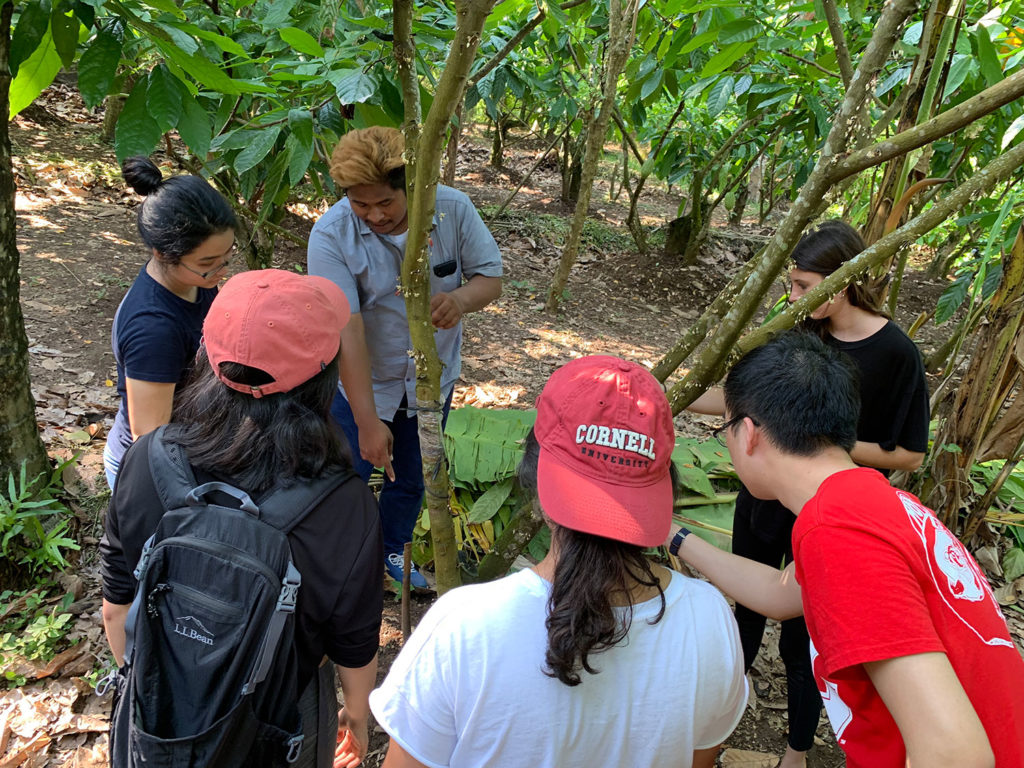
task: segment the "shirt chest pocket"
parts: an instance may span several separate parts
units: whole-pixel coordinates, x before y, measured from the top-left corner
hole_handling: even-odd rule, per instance
[[[446,246],[435,237],[430,248],[430,271],[431,293],[435,294],[441,292],[450,292],[461,286],[462,276],[461,264],[455,249]]]

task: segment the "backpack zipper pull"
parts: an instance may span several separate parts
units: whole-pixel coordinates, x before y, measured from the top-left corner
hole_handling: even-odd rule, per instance
[[[147,597],[147,615],[152,619],[158,618],[159,614],[156,602],[159,595],[171,591],[171,585],[167,583],[159,583],[152,589]]]
[[[95,692],[98,697],[103,697],[116,686],[117,678],[119,671],[115,665],[104,677],[97,681],[95,688]]]

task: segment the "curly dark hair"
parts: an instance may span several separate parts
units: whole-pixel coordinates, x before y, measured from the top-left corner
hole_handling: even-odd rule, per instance
[[[656,588],[661,603],[659,613],[649,622],[654,625],[663,617],[666,605],[664,592],[659,579],[641,547],[559,526],[547,518],[552,534],[552,546],[558,548],[558,558],[550,597],[546,622],[548,645],[545,656],[545,674],[569,686],[582,683],[581,670],[594,675],[599,671],[591,663],[591,656],[613,647],[626,638],[632,623],[633,604],[630,596],[637,586]],[[525,453],[518,469],[518,483],[532,498],[537,499],[537,469],[540,447],[532,429],[525,441]],[[678,487],[675,466],[670,465],[674,490]],[[624,611],[616,611],[616,605],[624,605]]]

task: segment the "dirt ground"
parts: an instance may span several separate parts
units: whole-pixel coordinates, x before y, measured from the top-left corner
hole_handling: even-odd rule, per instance
[[[110,326],[119,301],[146,260],[133,222],[139,200],[121,181],[111,147],[99,143],[99,118],[84,109],[73,90],[59,85],[49,89],[32,118],[20,116],[11,127],[18,187],[17,209],[22,270],[22,301],[31,350],[31,372],[41,428],[52,453],[66,457],[81,450],[78,467],[67,475],[81,525],[76,632],[88,640],[84,671],[107,660],[100,622],[95,544],[99,536],[106,490],[102,472],[102,437],[116,410],[115,367],[110,347]],[[560,252],[561,240],[536,225],[534,213],[571,214],[558,200],[558,178],[552,169],[543,169],[527,185],[506,214],[490,225],[505,257],[505,289],[501,300],[465,321],[464,366],[454,405],[529,408],[552,370],[571,359],[589,353],[608,353],[653,365],[772,230],[751,224],[716,234],[695,267],[683,268],[657,255],[637,257],[626,235],[591,241],[573,271],[561,314],[554,318],[542,312],[547,286]],[[104,765],[103,704],[65,673],[64,677],[0,696],[0,714],[36,710],[39,717],[59,718],[55,700],[88,720],[91,727],[51,732],[54,740],[30,753],[28,765]],[[756,697],[726,747],[781,755],[784,748],[785,681],[775,650],[777,628],[769,626],[767,644],[752,674]],[[521,179],[521,170],[491,169],[482,140],[465,142],[457,167],[458,184],[481,206],[498,204]],[[899,319],[906,325],[920,310],[932,306],[943,285],[909,274]],[[809,765],[822,768],[837,768],[845,763],[823,716]],[[643,212],[649,224],[663,224],[675,216],[680,199],[656,188],[648,194]],[[382,638],[382,676],[400,646],[397,600],[388,600]],[[622,225],[626,211],[622,201],[609,201],[606,177],[594,189],[592,215],[610,224]],[[525,143],[508,150],[507,169],[529,168],[538,153]],[[278,257],[285,268],[305,264],[303,249],[283,242]],[[677,421],[681,432],[705,435],[712,420],[682,416]],[[301,210],[287,225],[300,235],[306,234],[318,212]],[[376,767],[382,758],[385,739],[376,731],[365,764]],[[430,603],[414,597],[414,622]]]

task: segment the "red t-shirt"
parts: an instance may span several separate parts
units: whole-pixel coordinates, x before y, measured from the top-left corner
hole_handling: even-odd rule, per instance
[[[814,673],[838,741],[846,753],[848,768],[905,768],[905,747],[895,723],[864,670],[863,663],[928,652],[945,652],[986,731],[999,768],[1024,768],[1024,661],[1010,638],[1006,622],[979,567],[959,541],[912,495],[892,488],[884,476],[870,468],[854,468],[828,477],[798,515],[792,534],[797,581],[801,584],[805,617],[811,639]]]

